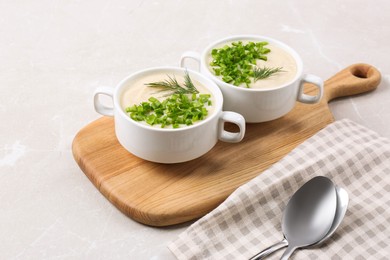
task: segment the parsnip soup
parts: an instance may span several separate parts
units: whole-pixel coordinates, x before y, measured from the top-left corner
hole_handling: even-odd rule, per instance
[[[257,89],[263,89],[279,87],[290,82],[296,77],[297,71],[297,65],[293,56],[285,50],[280,47],[267,42],[245,41],[232,41],[216,46],[208,55],[207,60],[208,69],[217,77],[224,82],[241,87]]]
[[[214,112],[214,99],[210,91],[197,81],[192,79],[187,72],[183,75],[170,73],[170,74],[155,72],[155,73],[147,75],[132,82],[123,92],[120,100],[122,108],[130,118],[134,120],[149,126],[161,128],[180,128],[202,122],[204,120]]]

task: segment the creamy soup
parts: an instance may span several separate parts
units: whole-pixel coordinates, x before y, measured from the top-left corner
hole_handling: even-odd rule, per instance
[[[280,86],[289,82],[293,80],[296,75],[297,71],[297,65],[295,60],[292,55],[283,49],[270,43],[264,46],[272,51],[266,54],[267,58],[267,61],[261,60],[257,60],[256,66],[260,68],[266,67],[273,68],[277,68],[281,67],[282,71],[278,72],[267,78],[258,80],[255,83],[252,78],[252,81],[250,84],[250,88],[258,89],[267,88],[272,88]],[[213,59],[210,52],[207,58],[208,69],[214,74],[213,66],[209,66]],[[230,45],[231,43],[225,43],[215,47],[216,48],[220,48],[226,45]],[[241,84],[240,87],[246,87],[246,84]],[[250,41],[242,41],[244,45]],[[217,77],[222,80],[222,76],[215,76]]]
[[[143,102],[147,102],[150,97],[155,97],[161,102],[169,97],[169,92],[159,92],[159,88],[150,87],[145,84],[156,82],[159,82],[169,80],[169,77],[175,78],[180,85],[184,87],[184,75],[175,74],[171,73],[162,73],[158,72],[143,77],[129,83],[127,87],[121,95],[120,101],[122,109],[126,112],[126,108],[134,105],[138,105]],[[192,78],[191,79],[195,87],[199,92],[199,94],[207,94],[211,95],[210,99],[211,103],[210,105],[205,105],[206,110],[207,108],[208,113],[207,117],[202,120],[196,121],[192,124],[200,123],[214,112],[214,108],[215,102],[214,98],[209,90],[197,81]],[[157,124],[152,127],[161,127],[161,125]],[[151,126],[143,121],[139,122]],[[167,126],[164,128],[172,128],[172,126]],[[180,125],[180,127],[184,127],[186,125]],[[191,97],[192,93],[187,96]]]

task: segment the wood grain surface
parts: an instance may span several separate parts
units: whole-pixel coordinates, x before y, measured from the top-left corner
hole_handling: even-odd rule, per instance
[[[114,119],[109,117],[103,117],[89,124],[79,131],[74,139],[72,147],[74,158],[82,170],[90,180],[103,195],[122,212],[136,221],[153,226],[166,226],[181,223],[199,218],[209,212],[221,203],[238,187],[260,174],[271,165],[279,160],[298,145],[316,133],[334,120],[327,103],[334,98],[353,95],[373,90],[377,87],[381,80],[381,76],[378,70],[368,64],[354,64],[340,72],[325,82],[325,91],[324,96],[320,103],[312,105],[298,103],[294,109],[282,118],[265,123],[247,124],[246,134],[242,142],[235,144],[220,142],[210,151],[202,157],[188,162],[176,164],[162,164],[145,161],[134,156],[121,147],[116,138],[114,131]],[[315,87],[308,84],[304,87],[307,94],[316,91]]]

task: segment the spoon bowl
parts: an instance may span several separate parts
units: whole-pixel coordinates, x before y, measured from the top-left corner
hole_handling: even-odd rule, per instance
[[[282,221],[282,230],[285,238],[282,241],[252,257],[251,260],[260,259],[283,247],[288,246],[287,250],[282,257],[282,259],[288,259],[295,249],[308,246],[318,242],[328,234],[332,227],[334,222],[337,205],[337,196],[336,189],[331,180],[323,176],[317,176],[305,183],[291,198],[284,211]]]
[[[331,180],[322,176],[318,176],[305,183],[292,197],[287,205],[282,218],[282,230],[288,242],[288,246],[281,259],[288,259],[293,252],[298,248],[308,246],[321,240],[329,231],[332,225],[335,215],[337,204],[336,192],[335,187]]]
[[[329,231],[325,237],[324,237],[319,241],[309,246],[314,246],[318,245],[322,243],[332,236],[333,234],[339,226],[343,219],[347,210],[348,205],[349,201],[349,197],[347,191],[344,189],[340,187],[336,186],[337,200],[337,206],[333,223]]]
[[[332,225],[329,231],[326,236],[319,241],[307,247],[316,246],[324,242],[333,235],[333,234],[339,226],[343,219],[347,210],[349,199],[348,193],[343,188],[336,186],[337,206],[334,220]],[[288,241],[284,238],[283,240],[263,250],[251,258],[249,260],[259,260],[263,259],[267,256],[284,247],[288,246]]]

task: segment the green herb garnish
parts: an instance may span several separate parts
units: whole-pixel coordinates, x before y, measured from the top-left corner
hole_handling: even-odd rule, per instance
[[[282,67],[273,68],[267,67],[263,66],[265,67],[260,68],[258,67],[254,67],[253,71],[253,75],[254,81],[255,82],[258,80],[264,79],[269,77],[276,73],[284,71],[282,69]]]
[[[126,111],[131,118],[136,121],[145,121],[147,124],[152,125],[161,124],[161,128],[172,125],[173,128],[178,128],[182,125],[191,125],[195,122],[203,119],[208,115],[208,111],[206,105],[210,106],[211,104],[210,94],[198,94],[194,93],[190,95],[180,93],[178,94],[173,94],[169,97],[161,102],[157,98],[153,97],[149,98],[148,102],[143,102],[139,105],[135,105],[126,108]]]
[[[185,72],[184,81],[184,86],[181,86],[177,81],[175,77],[168,76],[169,79],[164,81],[150,83],[144,84],[150,87],[159,88],[161,89],[160,92],[169,91],[172,93],[166,95],[175,94],[186,94],[199,93],[199,92],[194,85],[187,71]]]
[[[262,68],[257,68],[255,63],[259,60],[267,61],[267,55],[271,50],[265,47],[269,42],[249,42],[245,45],[240,41],[237,42],[233,42],[230,46],[227,45],[221,48],[213,49],[211,53],[213,60],[210,64],[216,76],[220,76],[224,82],[237,86],[244,84],[249,88],[252,81],[256,82],[258,80],[267,78],[276,73],[282,71],[282,68],[270,68],[266,67]]]
[[[214,71],[215,75],[221,76],[223,81],[238,86],[243,83],[248,87],[251,82],[251,77],[253,77],[253,68],[256,64],[256,60],[267,60],[266,54],[270,52],[270,49],[265,47],[269,43],[265,42],[249,42],[245,45],[240,41],[234,42],[229,46],[227,45],[221,48],[213,49],[211,53],[213,60],[210,64]]]

